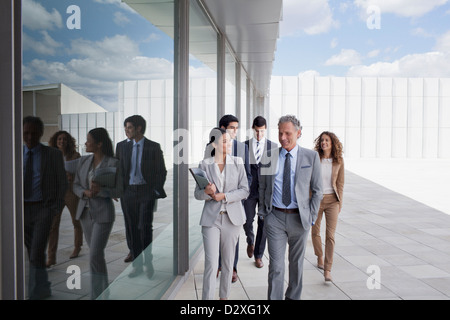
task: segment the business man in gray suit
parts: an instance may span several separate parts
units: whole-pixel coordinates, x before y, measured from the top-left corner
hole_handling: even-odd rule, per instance
[[[288,300],[299,300],[301,296],[302,286],[303,263],[309,230],[316,219],[322,196],[321,166],[318,152],[303,148],[297,145],[297,140],[301,135],[300,121],[294,116],[288,115],[280,118],[278,124],[280,148],[278,153],[272,151],[272,158],[262,160],[266,167],[261,170],[259,193],[259,215],[264,217],[264,225],[267,235],[269,258],[268,293],[268,300],[282,300],[283,296]],[[284,280],[286,244],[289,244],[289,279],[287,289],[284,293]]]

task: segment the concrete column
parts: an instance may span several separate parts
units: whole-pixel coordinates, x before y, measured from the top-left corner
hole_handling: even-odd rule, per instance
[[[22,87],[21,68],[22,62],[21,31],[21,0],[5,0],[0,2],[0,40],[2,44],[0,48],[0,103],[0,117],[2,121],[0,128],[0,151],[0,202],[0,300],[24,299],[25,295],[24,274],[23,214],[22,169]]]
[[[173,203],[174,225],[174,273],[180,275],[184,275],[189,268],[189,213],[188,192],[184,191],[189,189],[188,182],[188,174],[189,154],[187,136],[174,143],[182,145],[181,151],[174,154],[174,197]],[[189,0],[177,0],[175,3],[175,15],[174,58],[175,68],[174,91],[174,131],[178,130],[178,132],[189,129],[188,119],[189,119],[189,36]]]

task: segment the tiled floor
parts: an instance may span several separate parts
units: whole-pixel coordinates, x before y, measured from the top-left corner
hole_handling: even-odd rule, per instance
[[[336,247],[332,272],[333,283],[324,283],[323,271],[316,267],[316,259],[310,238],[308,243],[304,265],[302,300],[331,299],[335,300],[394,299],[450,299],[450,216],[403,195],[396,193],[347,171],[345,189],[345,205],[339,216],[336,238]],[[264,260],[265,265],[261,270],[255,267],[252,259],[247,257],[244,231],[242,232],[238,268],[239,281],[232,285],[230,299],[243,300],[267,300],[267,284],[268,262],[267,251]],[[174,299],[201,299],[203,265],[205,260],[201,259]],[[375,276],[374,270],[379,270],[379,282],[372,280]],[[218,289],[215,295],[218,299]]]
[[[322,271],[316,268],[316,260],[309,238],[304,265],[304,274],[302,299],[308,300],[325,299],[343,300],[354,299],[450,299],[450,215],[416,201],[409,197],[395,192],[347,171],[346,175],[344,207],[339,216],[336,238],[336,246],[332,273],[333,283],[324,283]],[[66,209],[62,216],[57,264],[49,272],[53,295],[50,299],[89,299],[89,278],[88,247],[84,245],[79,257],[75,259],[68,258],[72,251],[73,233],[69,214]],[[268,258],[264,257],[264,268],[258,269],[254,266],[253,260],[247,257],[245,236],[242,230],[238,270],[239,280],[232,287],[230,299],[243,300],[265,300],[267,296],[267,282]],[[117,216],[106,251],[109,276],[111,281],[124,278],[131,265],[122,261],[128,252],[125,240],[123,217],[117,202]],[[203,253],[200,253],[200,258],[177,293],[173,293],[174,299],[196,300],[201,298],[203,263]],[[172,204],[163,202],[155,217],[155,235],[163,235],[170,221]],[[67,267],[74,264],[81,268],[81,290],[68,290],[66,282],[68,278]],[[137,297],[133,291],[140,285],[139,279],[127,287],[119,287],[120,294],[126,294],[125,289],[130,291],[129,298],[152,299],[144,294]],[[374,273],[368,269],[370,265],[380,270],[379,288],[369,289],[368,284],[375,285],[370,276]],[[171,194],[170,182],[166,188]],[[159,284],[163,289],[165,284]]]

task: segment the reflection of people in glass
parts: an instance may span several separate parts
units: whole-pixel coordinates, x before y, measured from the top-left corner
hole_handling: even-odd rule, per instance
[[[242,159],[230,155],[232,146],[230,136],[225,129],[215,128],[211,131],[209,144],[213,147],[211,156],[200,162],[199,168],[205,171],[210,184],[203,190],[196,186],[195,193],[195,198],[199,200],[205,200],[202,215],[200,221],[202,228],[203,241],[205,253],[205,262],[203,284],[203,300],[214,300],[216,281],[216,272],[218,267],[219,249],[221,253],[221,261],[222,265],[219,295],[220,299],[228,299],[231,283],[236,244],[238,240],[240,231],[245,221],[245,213],[242,202],[248,196],[249,192],[247,177]]]
[[[144,137],[146,126],[146,122],[144,118],[139,115],[134,115],[125,119],[124,123],[127,136],[131,140],[121,147],[121,156],[120,161],[123,174],[124,189],[124,193],[121,199],[125,222],[126,232],[129,237],[131,246],[131,253],[133,269],[128,276],[135,277],[144,272],[144,265],[147,278],[152,278],[154,273],[152,249],[150,245],[153,240],[153,219],[155,207],[157,199],[166,197],[164,186],[167,173],[164,160],[163,153],[159,144]]]
[[[342,145],[337,136],[333,132],[324,131],[315,139],[315,149],[319,154],[321,161],[322,172],[323,192],[324,196],[319,209],[317,219],[311,231],[313,247],[318,260],[317,264],[319,268],[324,269],[324,275],[325,281],[332,281],[331,272],[335,242],[335,232],[339,214],[342,208],[344,183],[344,163],[342,155],[343,149]],[[325,245],[325,262],[323,258],[322,243],[320,233],[320,226],[323,214],[325,213],[326,222]]]
[[[86,241],[89,247],[91,279],[91,298],[95,299],[108,287],[108,280],[107,269],[104,250],[107,244],[115,218],[115,208],[112,198],[119,198],[123,190],[123,184],[120,172],[119,160],[113,157],[113,147],[107,131],[103,128],[94,128],[87,134],[86,151],[93,154],[81,157],[77,169],[73,185],[73,191],[80,198],[77,210],[76,219],[80,220],[85,236]],[[99,172],[106,168],[112,168],[115,173],[114,183],[107,185],[101,185],[94,180],[98,179]]]
[[[83,241],[82,227],[79,221],[75,219],[76,211],[79,198],[73,193],[72,187],[73,185],[74,173],[66,171],[68,186],[64,199],[64,203],[67,207],[70,213],[72,219],[72,223],[74,227],[74,249],[70,257],[72,259],[78,257]],[[71,161],[80,158],[80,154],[76,151],[76,146],[75,139],[66,131],[57,131],[50,139],[48,144],[52,147],[57,148],[62,152],[65,162]],[[49,267],[56,264],[56,255],[58,244],[59,232],[62,210],[61,212],[54,217],[50,231],[49,237],[47,262],[46,266]]]
[[[23,153],[24,187],[24,241],[29,255],[30,263],[28,293],[30,299],[43,299],[51,295],[50,285],[46,268],[45,253],[48,238],[53,216],[60,213],[64,205],[64,197],[67,186],[67,181],[62,154],[59,150],[41,144],[40,140],[44,132],[44,124],[40,118],[30,116],[23,119],[23,138],[24,142]]]

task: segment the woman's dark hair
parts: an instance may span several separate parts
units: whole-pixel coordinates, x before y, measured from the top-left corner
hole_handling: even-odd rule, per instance
[[[56,148],[58,148],[57,145],[57,140],[60,135],[66,135],[67,140],[67,144],[65,150],[63,151],[65,155],[69,158],[73,156],[76,151],[76,142],[75,138],[72,137],[69,132],[62,130],[60,130],[53,134],[49,141],[49,146]]]
[[[226,129],[216,127],[212,129],[209,135],[209,141],[206,147],[206,149],[205,153],[206,157],[211,157],[215,156],[215,149],[212,143],[218,141],[219,139],[222,135],[227,133]]]
[[[89,133],[92,137],[96,143],[102,143],[102,150],[103,154],[107,156],[112,157],[114,156],[113,146],[107,130],[104,128],[95,128],[91,130],[90,129]]]

